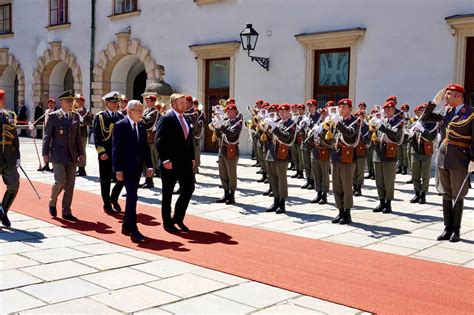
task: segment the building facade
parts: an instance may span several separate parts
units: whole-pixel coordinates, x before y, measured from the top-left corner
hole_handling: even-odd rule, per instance
[[[246,108],[258,99],[267,100],[271,103],[301,103],[310,98],[316,98],[322,106],[328,100],[349,97],[358,102],[364,101],[370,106],[383,103],[387,95],[396,95],[400,102],[414,106],[429,99],[450,81],[465,84],[470,100],[474,99],[474,2],[470,0],[385,0],[193,0],[0,0],[0,87],[8,92],[7,104],[12,108],[24,99],[32,119],[34,105],[56,96],[64,89],[71,89],[86,96],[88,106],[96,112],[102,108],[100,97],[110,90],[119,90],[129,98],[139,98],[148,83],[165,81],[176,91],[194,95],[204,104],[210,118],[211,108],[220,98],[235,97],[240,111],[246,113]],[[250,22],[259,33],[256,49],[250,54],[269,58],[269,70],[264,69],[242,49],[239,34]],[[214,150],[210,131],[203,144],[205,150]],[[248,153],[247,133],[242,131],[241,148]]]

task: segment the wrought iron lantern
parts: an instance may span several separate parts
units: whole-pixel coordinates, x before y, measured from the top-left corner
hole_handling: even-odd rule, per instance
[[[241,43],[244,51],[246,51],[248,55],[251,59],[251,61],[257,61],[257,63],[268,71],[269,69],[269,58],[253,56],[250,55],[250,52],[255,50],[259,34],[254,28],[253,30],[252,24],[247,24],[245,29],[240,33]]]

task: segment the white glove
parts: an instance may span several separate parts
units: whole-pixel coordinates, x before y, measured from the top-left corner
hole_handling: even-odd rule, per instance
[[[268,124],[271,128],[271,130],[275,129],[276,125],[275,121],[271,119],[269,119]]]
[[[17,159],[16,163],[16,167],[19,167],[21,164],[21,159]]]
[[[380,119],[376,119],[374,122],[376,126],[377,129],[379,129],[383,123],[384,122]]]
[[[421,130],[419,131],[424,132],[425,128],[423,126],[421,122],[417,121],[413,127],[416,129]]]
[[[85,121],[84,120],[83,116],[79,114],[78,117],[79,115],[79,120],[81,124]]]
[[[310,118],[307,116],[305,116],[302,120],[302,122],[306,123],[304,124],[309,124],[310,122]]]
[[[341,121],[341,117],[339,115],[335,114],[333,114],[332,116],[331,114],[331,119],[333,120],[336,125]]]
[[[444,101],[445,97],[445,89],[441,89],[435,96],[432,101],[434,103],[437,105],[439,105]]]
[[[468,168],[468,173],[470,173],[474,172],[474,161],[470,161]]]
[[[29,130],[33,130],[34,128],[34,126],[32,122],[30,121],[29,120],[28,125]]]
[[[217,129],[221,128],[223,124],[223,120],[219,117],[220,118],[217,118],[215,125]]]
[[[321,125],[315,125],[313,128],[314,137],[316,137],[322,132],[322,128]]]

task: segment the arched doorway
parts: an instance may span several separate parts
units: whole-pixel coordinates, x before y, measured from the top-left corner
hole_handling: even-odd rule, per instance
[[[141,100],[141,94],[145,91],[147,77],[144,64],[134,55],[127,55],[121,57],[119,61],[115,65],[112,70],[110,82],[111,90],[119,91],[122,94],[126,95],[127,98]]]
[[[6,107],[11,110],[16,110],[18,106],[18,82],[17,75],[15,71],[12,66],[8,66],[4,68],[3,72],[0,77],[0,86],[6,93]]]
[[[147,78],[146,71],[144,70],[138,74],[135,78],[133,84],[133,99],[137,100],[141,100],[142,94],[143,94],[146,87],[146,82]]]
[[[20,101],[25,101],[25,79],[23,71],[20,63],[16,59],[14,55],[10,54],[8,48],[0,48],[0,87],[5,90],[7,94],[6,99],[7,108],[13,110],[17,108]]]
[[[74,79],[72,73],[72,71],[66,63],[61,61],[47,66],[53,68],[49,71],[44,71],[44,78],[43,82],[48,82],[48,87],[44,87],[43,103],[46,103],[44,99],[52,98],[56,99],[59,94],[66,90],[74,90]]]

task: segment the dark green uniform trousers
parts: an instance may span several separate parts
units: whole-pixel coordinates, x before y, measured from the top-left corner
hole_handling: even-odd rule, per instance
[[[269,180],[270,184],[274,197],[274,198],[285,199],[288,197],[287,171],[288,162],[284,161],[267,161],[268,173]]]
[[[353,184],[356,185],[361,185],[361,187],[364,183],[364,173],[365,169],[366,159],[365,157],[357,157],[355,163],[355,169],[353,179]]]
[[[335,199],[336,204],[336,208],[341,209],[349,209],[353,207],[353,202],[352,179],[354,171],[354,163],[350,163],[332,162],[333,169],[332,174],[333,191]]]
[[[383,162],[374,162],[375,178],[378,195],[379,199],[389,200],[389,201],[393,200],[394,196],[394,186],[396,174],[396,161],[387,161]]]
[[[237,188],[237,168],[238,158],[233,159],[229,159],[221,156],[218,161],[219,169],[219,173],[222,185],[225,191],[230,191],[234,192]]]
[[[53,163],[54,176],[55,182],[52,188],[51,199],[50,197],[49,206],[56,207],[57,200],[60,193],[64,190],[64,193],[62,201],[62,216],[71,214],[71,206],[72,202],[75,183],[76,175],[76,169],[77,163],[73,162],[64,164],[62,163]]]
[[[429,187],[430,174],[431,168],[431,156],[421,155],[415,154],[411,155],[412,161],[411,165],[412,175],[412,179],[414,186],[415,191],[420,192],[427,192]]]
[[[321,192],[325,193],[329,192],[329,177],[330,161],[328,160],[324,160],[324,161],[317,159],[312,159],[311,162],[311,167],[314,180],[315,184],[315,188],[316,192]]]

